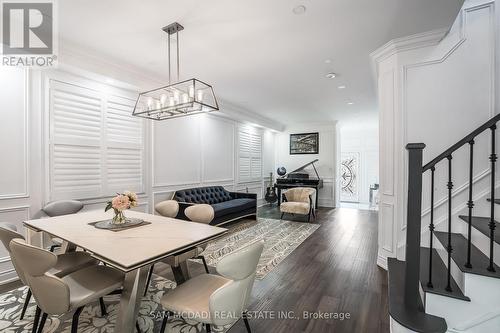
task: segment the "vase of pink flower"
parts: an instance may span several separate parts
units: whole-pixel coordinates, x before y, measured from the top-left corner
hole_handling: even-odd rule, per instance
[[[114,211],[114,216],[112,220],[113,224],[121,224],[126,223],[126,218],[124,214],[124,211],[133,207],[137,207],[137,194],[133,192],[129,191],[125,191],[125,192],[121,194],[119,193],[110,201],[106,203],[105,212],[111,209],[115,210]]]

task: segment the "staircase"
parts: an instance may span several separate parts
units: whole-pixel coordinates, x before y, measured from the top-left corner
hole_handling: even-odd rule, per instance
[[[450,332],[479,333],[500,332],[500,266],[500,224],[495,219],[495,207],[500,210],[500,199],[495,198],[496,179],[495,175],[497,158],[496,149],[496,137],[497,123],[500,119],[498,114],[425,165],[421,164],[425,143],[409,143],[406,148],[409,154],[408,167],[408,196],[406,240],[406,257],[404,262],[393,258],[388,259],[389,293],[389,310],[391,318],[391,332]],[[488,196],[474,203],[474,159],[475,139],[485,135],[489,136],[490,145],[479,149],[490,149],[489,162],[490,166]],[[462,215],[454,216],[453,197],[453,157],[459,149],[463,152],[466,148],[468,159],[468,199]],[[437,168],[445,168],[447,176],[447,213],[445,228],[436,229],[435,220],[435,176]],[[428,173],[430,178],[430,202],[429,241],[422,245],[422,177]]]

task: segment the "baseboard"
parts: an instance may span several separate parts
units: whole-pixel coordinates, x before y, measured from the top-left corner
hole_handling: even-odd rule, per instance
[[[383,269],[387,271],[388,268],[387,263],[387,257],[381,256],[383,255],[378,254],[377,259],[377,265]]]

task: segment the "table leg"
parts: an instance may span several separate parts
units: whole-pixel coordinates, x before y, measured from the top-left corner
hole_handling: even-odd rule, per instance
[[[133,271],[126,273],[123,286],[123,290],[120,301],[115,331],[122,333],[134,333],[135,331],[137,318],[140,306],[141,299],[144,292],[145,285],[149,268],[149,266],[144,266]]]
[[[76,246],[73,244],[66,241],[63,241],[61,248],[61,253],[75,252],[76,250]]]
[[[190,278],[190,276],[186,261],[179,263],[179,265],[177,266],[171,266],[175,281],[176,281],[177,285],[179,285],[183,283]]]

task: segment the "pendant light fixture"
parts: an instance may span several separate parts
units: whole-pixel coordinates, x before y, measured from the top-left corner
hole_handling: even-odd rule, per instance
[[[156,120],[162,120],[174,118],[201,113],[219,110],[218,102],[214,93],[212,86],[195,78],[187,80],[181,81],[180,76],[179,39],[179,32],[185,28],[176,22],[161,29],[166,32],[168,36],[168,70],[169,82],[167,86],[140,93],[133,111],[131,115]],[[177,69],[177,81],[172,84],[171,65],[171,36],[175,34]]]

